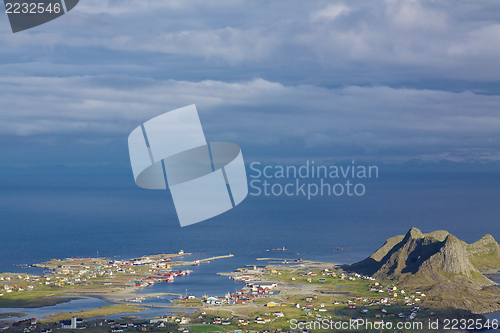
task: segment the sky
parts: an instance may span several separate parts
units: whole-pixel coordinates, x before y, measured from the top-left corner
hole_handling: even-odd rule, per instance
[[[500,3],[496,1],[452,1],[376,0],[372,1],[220,0],[81,0],[71,12],[53,21],[26,31],[12,34],[5,12],[0,18],[0,167],[20,168],[56,165],[75,166],[129,166],[127,140],[129,133],[141,123],[165,112],[196,103],[207,141],[232,141],[240,145],[246,161],[299,162],[309,159],[332,161],[352,159],[378,161],[382,163],[402,163],[413,160],[466,162],[500,161]]]

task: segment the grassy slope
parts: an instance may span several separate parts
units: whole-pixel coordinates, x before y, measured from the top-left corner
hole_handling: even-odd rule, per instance
[[[87,319],[106,316],[115,314],[128,313],[134,313],[143,311],[144,309],[137,307],[133,305],[123,304],[117,304],[119,305],[114,305],[102,307],[98,309],[95,309],[77,312],[63,313],[59,313],[55,314],[45,317],[46,320],[52,322],[58,322],[62,320],[68,320],[75,316],[83,319]]]

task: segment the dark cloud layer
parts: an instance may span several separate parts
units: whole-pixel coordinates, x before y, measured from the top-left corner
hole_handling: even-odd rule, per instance
[[[419,159],[460,161],[469,159],[500,160],[500,15],[500,5],[495,1],[369,1],[159,1],[129,0],[121,1],[87,0],[81,2],[70,14],[43,26],[17,34],[10,34],[6,15],[0,16],[0,106],[0,141],[4,154],[13,157],[13,151],[50,150],[59,145],[83,145],[88,160],[104,161],[105,151],[112,145],[126,144],[128,133],[140,123],[161,113],[193,103],[197,104],[208,139],[237,142],[254,158],[281,160],[310,158],[365,158],[393,161]],[[80,160],[74,156],[63,163]]]

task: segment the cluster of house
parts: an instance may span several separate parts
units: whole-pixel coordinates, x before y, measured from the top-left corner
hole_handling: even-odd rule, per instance
[[[1,327],[0,325],[0,330],[1,332],[6,331],[10,331],[23,325],[27,325],[27,326],[24,331],[27,332],[31,332],[31,331],[36,329],[37,325],[37,319],[35,318],[28,318],[30,319],[25,319],[12,324],[13,325],[8,325]]]
[[[171,258],[161,258],[154,260],[149,257],[141,257],[143,258],[138,258],[127,260],[118,260],[110,261],[108,264],[109,267],[119,267],[123,268],[124,267],[137,266],[148,265],[152,268],[165,268],[170,267]]]
[[[238,319],[237,322],[238,326],[243,326],[243,328],[249,324],[250,323],[266,324],[274,320],[275,318],[284,317],[284,313],[282,312],[274,312],[272,317],[262,317],[258,316],[252,320],[246,319]],[[215,317],[212,323],[215,325],[229,325],[232,323],[230,318],[227,318]],[[268,315],[267,312],[266,315]]]
[[[4,285],[0,289],[0,296],[4,296],[4,293],[20,292],[33,290],[35,288],[31,283],[39,282],[39,278],[35,276],[27,276],[18,275],[16,276],[4,276],[0,277],[0,281],[7,281],[5,282],[0,282]],[[30,284],[27,287],[26,284]],[[22,284],[23,286],[17,285]]]
[[[30,285],[25,288],[15,285],[11,286],[9,285],[5,285],[4,284],[3,289],[5,293],[20,292],[27,290],[29,291],[34,289],[34,286]],[[0,296],[4,296],[4,293],[0,292]]]
[[[392,305],[390,304],[394,301],[394,297],[384,297],[378,298],[374,297],[368,298],[367,297],[355,296],[355,298],[353,299],[347,300],[347,304],[349,308],[354,309],[355,309],[357,304],[359,305],[361,304],[365,306]]]
[[[150,319],[149,322],[151,324],[156,324],[160,327],[164,327],[166,323],[177,323],[181,325],[190,323],[190,318],[177,316],[173,315],[174,316],[167,316],[169,317]]]
[[[414,294],[406,294],[405,290],[400,290],[395,286],[389,286],[383,287],[379,282],[375,282],[368,285],[368,291],[378,293],[386,293],[390,296],[378,299],[376,298],[363,298],[358,296],[353,300],[348,300],[348,307],[352,308],[356,308],[356,302],[362,301],[369,306],[373,306],[381,304],[389,304],[399,298],[398,297],[404,297],[405,305],[410,306],[422,300],[427,295],[417,290]],[[324,269],[320,274],[338,278],[342,281],[355,281],[358,279],[369,281],[375,281],[375,278],[354,273],[341,272],[337,273],[330,269]],[[309,272],[298,272],[298,275],[309,276],[314,276],[318,274],[309,270]],[[326,280],[321,278],[320,277],[319,282],[323,282]],[[307,281],[311,282],[313,280],[309,277]],[[295,278],[292,278],[293,281]]]
[[[185,317],[179,317],[174,315],[166,317],[149,319],[147,322],[123,323],[117,323],[113,320],[106,322],[110,325],[112,333],[116,333],[123,332],[128,329],[136,331],[138,330],[146,332],[151,330],[153,328],[157,328],[157,329],[166,327],[166,323],[176,323],[181,325],[190,323],[190,319]]]
[[[367,285],[370,287],[369,291],[379,293],[386,293],[390,296],[386,299],[393,301],[400,299],[404,300],[406,306],[411,306],[427,297],[426,294],[416,290],[413,294],[409,294],[404,291],[406,290],[400,290],[395,286],[391,286],[385,287],[381,286],[377,281],[372,285]]]
[[[357,279],[368,280],[375,280],[373,277],[365,276],[355,273],[340,272],[338,273],[333,270],[333,268],[326,268],[320,272],[321,276],[328,276],[338,278],[342,281],[356,281]],[[302,276],[307,277],[307,281],[311,283],[314,277],[318,275],[318,273],[311,271],[299,271],[297,276]],[[319,278],[317,282],[326,282],[326,278]],[[297,279],[293,276],[290,280],[294,281]]]
[[[135,273],[135,271],[131,271],[131,266],[147,265],[149,269],[150,275],[148,276],[139,278],[135,280],[135,287],[145,287],[149,285],[152,285],[156,282],[161,282],[165,281],[170,282],[174,282],[174,278],[181,275],[188,275],[192,272],[189,270],[172,271],[170,261],[171,263],[171,258],[161,258],[154,260],[148,257],[142,257],[142,258],[126,260],[116,260],[108,263],[108,267],[119,268],[118,272],[122,272]]]
[[[150,319],[148,321],[128,323],[119,323],[112,320],[101,319],[94,325],[97,326],[109,325],[110,331],[114,333],[123,332],[126,330],[133,331],[137,331],[137,330],[146,332],[152,330],[152,328],[160,328],[165,327],[167,323],[176,323],[181,325],[190,323],[190,319],[185,317],[172,315],[167,317]],[[32,331],[37,329],[37,318],[32,318],[17,322],[9,326],[0,327],[0,332],[7,331],[11,331],[24,325],[27,325],[23,332],[27,333],[31,333]],[[82,330],[88,327],[82,326],[84,322],[81,318],[73,317],[69,320],[63,320],[59,322],[61,326],[57,330]],[[38,331],[42,333],[53,333],[52,329],[47,329],[49,328]]]
[[[253,268],[238,268],[234,271],[237,273],[242,273],[243,275],[236,274],[236,275],[232,277],[235,281],[240,281],[247,282],[253,280],[259,280],[259,276],[264,272],[264,269],[256,266],[251,267]]]
[[[230,319],[228,318],[224,319],[220,317],[215,317],[213,321],[213,324],[216,325],[230,325],[231,323]]]
[[[312,303],[318,296],[315,294],[314,294],[310,297],[306,297],[305,300],[306,304],[304,305],[297,303],[293,306],[296,308],[303,309],[301,310],[306,311],[307,315],[312,315],[311,309]],[[317,310],[321,312],[326,312],[327,310],[324,303],[321,303],[319,309],[318,308],[314,308],[314,310]]]
[[[416,290],[415,295],[413,295],[405,296],[404,299],[406,303],[404,305],[411,306],[415,304],[415,302],[419,302],[423,300],[422,299],[421,297],[427,297],[427,295],[421,292],[417,291]]]
[[[405,318],[408,320],[412,320],[416,318],[417,317],[417,313],[421,310],[419,306],[414,306],[411,310],[410,308],[410,312],[407,316],[404,312],[398,312],[397,316],[401,318]],[[387,314],[387,310],[383,307],[381,309],[380,307],[381,314],[377,313],[374,317],[378,319],[385,317],[395,317],[396,315],[394,314]],[[360,312],[363,314],[368,314],[369,310],[365,308]],[[435,313],[431,312],[431,316]],[[427,310],[429,309],[424,309]]]
[[[115,322],[115,320],[107,320],[103,319],[99,321],[99,326],[103,326],[103,324],[109,325],[111,332],[114,333],[123,332],[126,330],[138,331],[137,330],[146,332],[151,330],[151,328],[161,328],[165,327],[167,323],[187,324],[191,321],[189,318],[176,316],[171,316],[160,318],[154,318],[144,322],[122,323]],[[82,329],[86,327],[78,327],[78,324],[81,323],[81,319],[76,319],[78,318],[74,317],[69,321],[61,321],[62,329]]]
[[[119,273],[123,273],[136,274],[136,270],[132,267],[142,265],[149,265],[149,269],[158,269],[157,275],[149,278],[150,280],[144,282],[141,286],[151,285],[151,281],[161,280],[174,280],[170,271],[170,258],[161,258],[154,260],[148,257],[141,258],[126,260],[115,260],[107,262],[93,259],[67,259],[60,265],[55,268],[51,268],[52,274],[45,275],[7,276],[0,276],[0,284],[4,284],[0,289],[0,296],[4,296],[4,293],[9,293],[35,289],[36,285],[42,285],[56,287],[62,287],[66,285],[88,285],[90,279],[106,277],[111,277]],[[190,271],[180,271],[175,273],[176,276],[190,273]],[[23,281],[22,286],[18,286],[14,280]],[[40,263],[39,267],[50,268]],[[159,273],[163,268],[166,272]],[[25,283],[26,281],[33,284]],[[110,282],[105,284],[111,284]]]
[[[301,305],[300,303],[297,303],[293,306],[296,308],[301,309],[306,312],[306,315],[310,317],[314,317],[317,321],[322,321],[323,319],[327,319],[331,320],[332,316],[325,312],[327,312],[328,311],[325,304],[323,303],[320,304],[318,308],[314,307],[312,302],[318,298],[318,295],[314,294],[305,298],[305,305]],[[320,312],[324,312],[322,313],[313,313],[313,310]]]
[[[61,327],[61,329],[85,329],[85,327],[78,327],[78,323],[79,324],[83,323],[83,319],[73,316],[71,319],[72,320],[66,320],[60,321]]]
[[[131,270],[118,269],[112,265],[104,265],[94,262],[90,263],[91,259],[72,259],[73,262],[80,262],[78,266],[69,265],[59,265],[56,269],[51,269],[52,274],[42,275],[39,276],[35,275],[27,276],[23,279],[27,281],[36,282],[41,285],[57,287],[62,287],[66,285],[87,285],[89,279],[104,277],[111,277],[117,273],[135,273],[135,271]],[[41,263],[40,267],[48,268]]]
[[[217,305],[228,304],[229,301],[226,296],[226,298],[220,298],[216,296],[210,296],[206,298],[205,297],[204,301],[206,304]]]
[[[239,290],[234,293],[228,293],[224,298],[220,297],[212,296],[203,298],[203,302],[210,305],[224,305],[245,304],[256,298],[260,297],[264,297],[275,294],[271,289],[278,287],[277,283],[267,282],[262,282],[258,283],[254,282],[249,282],[245,287]]]
[[[404,300],[406,306],[411,306],[420,301],[422,297],[426,297],[426,294],[416,290],[412,295],[404,291],[406,290],[400,290],[395,286],[382,287],[377,281],[373,284],[367,285],[371,288],[368,290],[377,293],[386,293],[390,296],[379,298],[364,298],[360,296],[357,296],[353,299],[347,301],[347,306],[351,309],[355,309],[360,305],[365,307],[360,311],[362,314],[366,314],[370,312],[366,307],[377,306],[381,306],[379,309],[381,313],[375,314],[375,318],[391,317],[395,317],[395,314],[387,314],[387,309],[383,306],[391,306],[395,304],[397,300]],[[411,320],[415,318],[420,310],[420,306],[414,306],[410,311],[409,316],[402,312],[397,313],[399,317]],[[399,294],[401,298],[397,298]]]
[[[90,273],[88,269],[84,269],[76,272],[63,270],[54,274],[46,275],[33,275],[22,277],[16,277],[17,280],[24,280],[25,282],[34,283],[23,287],[15,286],[10,286],[9,284],[5,284],[3,288],[5,292],[24,291],[30,291],[35,289],[36,284],[40,285],[58,287],[63,287],[64,285],[87,284],[87,279],[100,277],[108,275],[113,275],[113,272],[108,272]],[[0,280],[7,280],[10,278],[0,278]],[[74,274],[68,277],[67,274]],[[58,274],[64,274],[62,276]]]
[[[417,313],[421,310],[419,306],[414,306],[410,311],[409,317],[407,318],[411,320],[416,318],[417,317]],[[434,313],[432,312],[429,314],[433,315]],[[429,309],[425,309],[423,310],[427,310]]]
[[[159,269],[155,270],[150,270],[151,272],[149,276],[143,277],[135,280],[135,287],[144,287],[149,285],[153,285],[156,282],[163,282],[165,281],[170,282],[174,282],[174,278],[178,276],[188,275],[191,274],[191,270],[185,270],[173,271],[169,269]]]

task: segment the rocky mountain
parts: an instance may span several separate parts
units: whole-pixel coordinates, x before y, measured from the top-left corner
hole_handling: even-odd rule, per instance
[[[344,269],[367,275],[404,287],[425,290],[434,300],[450,307],[470,310],[476,313],[484,313],[500,310],[500,289],[496,287],[496,283],[486,277],[483,273],[499,272],[500,266],[500,247],[491,235],[486,235],[478,241],[472,244],[467,244],[447,232],[442,230],[424,234],[418,228],[411,228],[406,235],[396,236],[387,240],[384,245],[369,257],[362,261],[344,267]]]
[[[482,272],[487,273],[498,273],[499,269],[500,257],[500,246],[490,234],[486,235],[476,242],[472,244],[466,246],[469,257],[471,261],[476,268]]]

